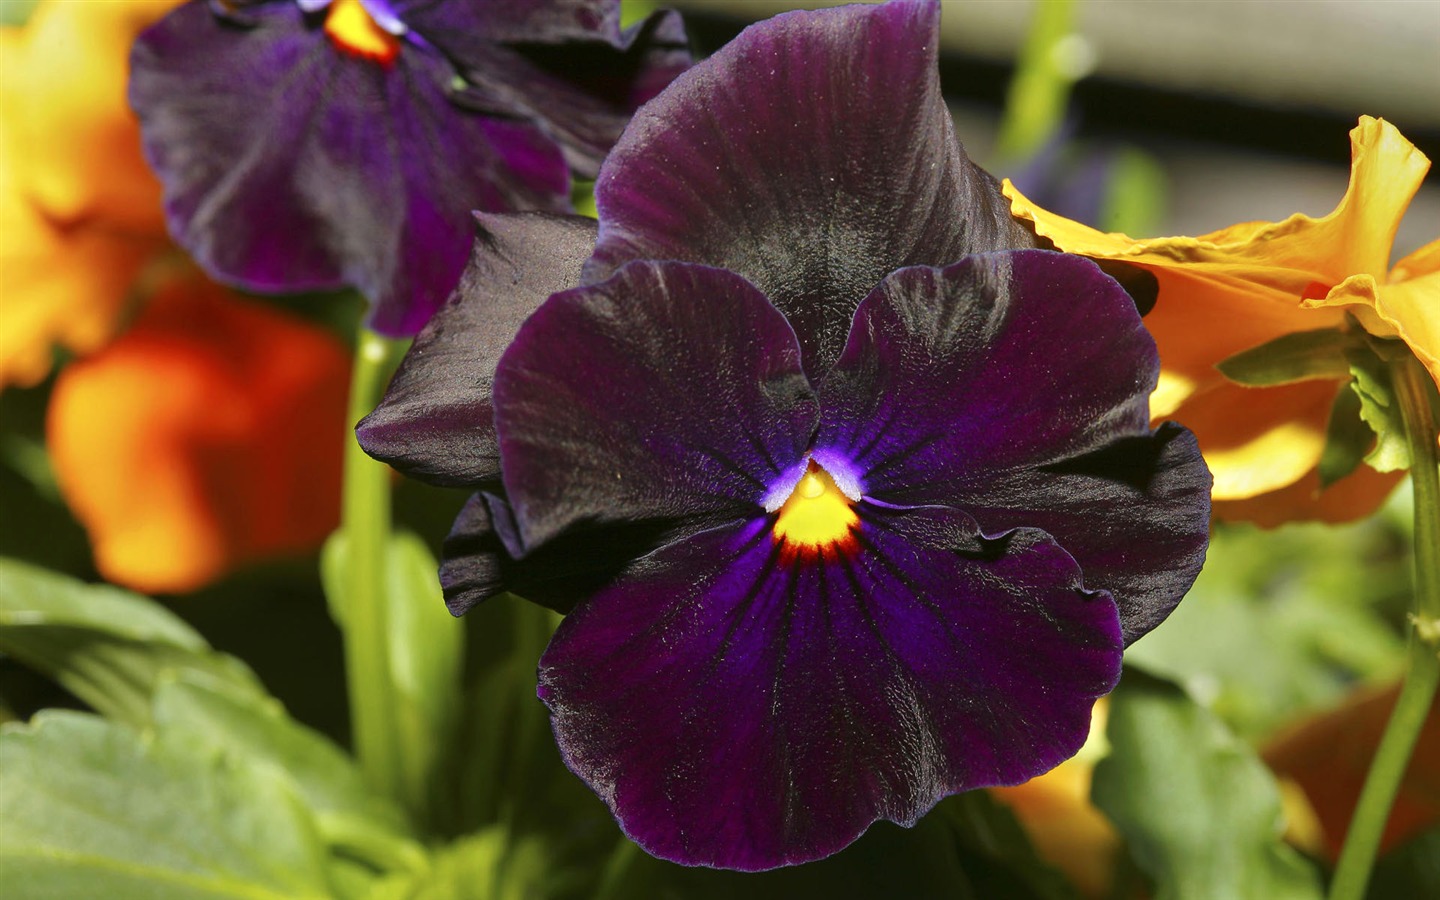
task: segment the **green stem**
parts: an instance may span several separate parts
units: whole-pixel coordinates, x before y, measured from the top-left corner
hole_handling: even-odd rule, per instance
[[[389,715],[396,709],[391,697],[389,652],[384,590],[387,582],[386,560],[391,528],[390,468],[366,456],[352,435],[347,435],[344,463],[341,531],[345,549],[343,633],[354,746],[359,765],[371,787],[388,796],[398,797],[400,789],[398,731]],[[359,334],[351,386],[347,421],[352,425],[376,406],[386,385],[393,358],[391,342],[363,328]]]
[[[1440,547],[1440,453],[1437,448],[1437,420],[1431,398],[1434,388],[1429,373],[1409,354],[1391,364],[1395,390],[1406,424],[1414,489],[1414,517],[1415,601],[1408,647],[1408,669],[1397,701],[1372,763],[1339,858],[1330,893],[1331,900],[1362,900],[1393,801],[1440,683]]]
[[[1013,165],[1027,160],[1056,133],[1063,121],[1071,89],[1079,76],[1073,61],[1063,51],[1066,46],[1079,47],[1073,32],[1076,4],[1071,0],[1042,0],[1035,8],[1034,16],[1007,93],[1006,103],[992,160],[996,165]]]

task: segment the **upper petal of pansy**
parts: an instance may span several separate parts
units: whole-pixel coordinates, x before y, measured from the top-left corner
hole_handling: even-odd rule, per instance
[[[944,265],[976,251],[1035,246],[1034,237],[1014,223],[994,181],[964,156],[939,89],[936,62],[940,6],[932,0],[787,13],[751,27],[640,110],[605,163],[595,189],[602,229],[594,257],[586,269],[586,281],[598,280],[631,259],[678,259],[726,268],[750,279],[789,317],[802,341],[808,373],[821,374],[840,352],[855,307],[887,272],[911,264]]]
[[[637,108],[655,96],[691,64],[686,34],[678,13],[661,12],[630,28],[616,41],[589,40],[564,43],[496,44],[472,38],[475,47],[452,50],[455,39],[445,46],[464,74],[468,85],[456,97],[458,102],[490,114],[517,116],[539,123],[561,146],[573,171],[592,179]],[[446,32],[465,40],[465,32]]]
[[[1146,400],[1158,370],[1154,348],[1127,293],[1085,259],[1044,251],[1015,251],[970,257],[946,269],[905,269],[886,279],[860,307],[844,354],[819,389],[824,416],[813,456],[827,470],[853,479],[866,498],[898,506],[939,504],[966,509],[989,535],[1022,525],[1043,528],[1080,562],[1087,588],[1112,591],[1131,641],[1168,614],[1200,571],[1208,532],[1210,478],[1190,433],[1173,426],[1151,435]]]
[[[534,124],[470,115],[452,103],[445,92],[454,70],[435,50],[407,40],[388,63],[348,52],[291,2],[246,7],[243,24],[218,19],[202,2],[183,7],[141,36],[132,58],[131,101],[141,117],[146,149],[164,185],[173,235],[215,276],[250,289],[268,291],[357,286],[375,302],[370,325],[384,334],[416,334],[451,290],[463,269],[470,243],[469,210],[567,209],[568,175],[558,149]]]
[[[862,504],[855,548],[787,561],[766,517],[697,534],[648,556],[564,620],[541,660],[539,694],[549,707],[563,759],[609,804],[627,834],[653,855],[683,863],[756,870],[812,860],[839,851],[879,818],[911,825],[943,796],[972,788],[1022,782],[1071,756],[1085,740],[1092,701],[1112,687],[1120,668],[1120,637],[1114,604],[1106,595],[1086,595],[1074,560],[1042,533],[1022,529],[992,543],[979,538],[973,519],[949,509],[887,511]]]
[[[786,319],[748,282],[732,273],[689,264],[636,262],[601,284],[554,295],[526,322],[498,365],[494,385],[495,415],[505,486],[525,548],[539,545],[574,523],[676,519],[713,524],[756,512],[781,481],[797,482],[818,415],[813,394],[800,369],[800,349]]]
[[[416,338],[378,407],[357,425],[356,435],[366,452],[412,476],[440,485],[472,485],[500,476],[499,458],[494,429],[491,387],[497,362],[525,319],[552,294],[577,285],[581,266],[593,247],[596,223],[588,218],[537,213],[477,214],[477,233],[469,263],[452,295]]]

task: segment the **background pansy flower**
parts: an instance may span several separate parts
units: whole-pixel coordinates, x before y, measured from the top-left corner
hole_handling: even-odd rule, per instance
[[[1291,333],[1343,328],[1349,313],[1372,335],[1401,338],[1438,380],[1440,376],[1440,242],[1434,242],[1390,266],[1391,249],[1398,224],[1428,169],[1430,161],[1386,121],[1365,117],[1351,133],[1352,162],[1349,188],[1334,212],[1317,219],[1299,213],[1279,223],[1245,222],[1204,236],[1136,240],[1121,234],[1105,234],[1043,210],[1007,185],[1014,212],[1060,249],[1100,259],[1121,261],[1151,271],[1159,281],[1159,301],[1145,320],[1160,346],[1163,367],[1160,385],[1151,403],[1155,417],[1177,416],[1194,429],[1216,477],[1217,512],[1271,524],[1291,518],[1346,519],[1370,513],[1399,478],[1362,467],[1345,480],[1321,492],[1318,470],[1331,407],[1342,381],[1331,375],[1270,387],[1243,386],[1227,380],[1214,366],[1223,360]]]
[[[124,77],[130,45],[138,33],[176,5],[175,0],[125,3],[79,3],[50,0],[38,4],[23,27],[0,28],[0,235],[0,270],[4,271],[0,302],[0,384],[34,385],[48,374],[56,344],[79,354],[95,350],[113,335],[132,284],[145,265],[166,247],[159,185],[143,161],[137,124],[125,101]]]
[[[687,863],[755,870],[817,858],[841,849],[879,818],[911,824],[941,797],[967,788],[1020,782],[1064,760],[1085,740],[1091,703],[1114,684],[1123,646],[1160,622],[1194,580],[1207,542],[1209,478],[1191,436],[1173,424],[1151,431],[1146,400],[1159,366],[1132,299],[1088,261],[1025,248],[1032,239],[1010,219],[995,182],[963,156],[934,73],[939,4],[910,2],[785,15],[753,27],[642,109],[599,174],[599,224],[545,215],[480,217],[481,235],[462,285],[417,340],[380,408],[358,428],[366,449],[434,482],[480,486],[446,543],[441,579],[455,613],[505,589],[571,612],[541,660],[540,685],[565,762],[608,802],[627,834],[655,855]]]
[[[371,327],[391,336],[414,335],[452,288],[466,261],[470,210],[569,210],[569,164],[590,173],[633,109],[683,68],[687,60],[678,20],[662,14],[622,35],[618,25],[618,0],[494,3],[457,0],[193,0],[145,33],[135,46],[130,97],[143,122],[146,150],[165,186],[167,215],[176,240],[218,279],[257,291],[292,291],[355,286],[374,302]]]
[[[128,331],[102,350],[66,366],[58,376],[48,411],[47,440],[61,494],[89,535],[98,571],[109,580],[148,592],[176,593],[197,589],[243,563],[313,550],[338,524],[341,445],[333,438],[344,424],[349,357],[342,345],[326,332],[291,316],[242,300],[190,270],[167,276]]]

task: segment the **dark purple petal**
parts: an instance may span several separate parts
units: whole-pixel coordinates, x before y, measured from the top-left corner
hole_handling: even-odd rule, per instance
[[[609,804],[627,834],[650,853],[676,862],[756,870],[815,859],[842,849],[878,818],[911,825],[943,796],[977,787],[1018,783],[1055,766],[1084,743],[1092,701],[1112,687],[1120,671],[1120,636],[1115,607],[1107,596],[1085,594],[1075,562],[1043,533],[1023,529],[986,543],[966,515],[943,509],[892,511],[864,507],[855,549],[787,563],[765,519],[696,534],[644,559],[564,621],[540,662],[540,685],[565,762]]]
[[[537,213],[479,214],[469,264],[451,296],[415,340],[378,407],[357,425],[356,434],[365,452],[420,480],[447,486],[472,486],[500,476],[499,455],[494,432],[491,386],[497,362],[525,319],[551,295],[577,284],[582,263],[592,250],[597,223],[588,218]]]
[[[204,3],[182,6],[141,36],[132,55],[131,103],[140,115],[147,154],[165,186],[167,214],[174,237],[217,278],[255,291],[293,291],[354,285],[373,300],[372,328],[394,336],[415,334],[449,293],[464,266],[470,243],[469,210],[568,209],[568,175],[559,151],[537,126],[521,121],[489,119],[462,111],[445,94],[454,70],[435,50],[407,40],[389,65],[340,52],[320,27],[321,16],[307,16],[289,1],[244,8],[242,25],[215,17]]]
[[[971,252],[1035,246],[1035,238],[1014,222],[994,180],[964,156],[939,89],[936,66],[939,3],[894,2],[887,4],[788,13],[751,27],[640,110],[603,168],[595,190],[602,226],[594,260],[586,266],[586,281],[599,280],[630,259],[680,259],[729,269],[751,279],[790,319],[801,339],[808,373],[821,374],[840,352],[855,307],[888,272],[906,265],[946,265]]]
[[[826,411],[816,450],[848,459],[860,475],[865,495],[895,505],[954,505],[984,493],[997,475],[1064,459],[1098,447],[1118,437],[1148,433],[1148,397],[1159,372],[1155,347],[1127,294],[1088,259],[1034,250],[975,255],[945,269],[911,268],[890,275],[860,307],[843,356],[819,388]]]
[[[384,0],[396,16],[433,43],[444,46],[447,40],[464,40],[473,36],[489,42],[557,43],[600,39],[611,43],[620,42],[620,0]]]
[[[470,497],[445,541],[439,575],[446,603],[452,614],[458,616],[499,593],[508,592],[566,614],[580,601],[610,583],[632,561],[681,536],[661,522],[627,523],[563,534],[520,559],[513,557],[515,528],[513,513],[503,498],[483,492]]]
[[[679,14],[661,12],[633,27],[615,44],[596,41],[515,46],[487,44],[462,53],[462,69],[470,85],[456,99],[486,113],[519,116],[539,123],[561,146],[573,171],[592,179],[637,108],[655,96],[692,63],[685,34]]]
[[[776,481],[792,471],[797,481],[818,414],[813,394],[800,369],[799,346],[785,318],[747,281],[729,272],[681,263],[633,263],[602,284],[554,295],[526,322],[498,365],[494,382],[495,415],[506,490],[526,546],[534,548],[575,523],[633,522],[649,519],[686,519],[700,526],[755,513]]]
[[[1209,534],[1211,475],[1202,458],[1194,434],[1174,423],[1165,423],[1154,433],[1125,437],[1095,451],[1037,469],[1014,471],[992,483],[985,497],[969,497],[964,506],[989,532],[1029,525],[1049,532],[1080,564],[1087,588],[1108,590],[1117,601],[1126,645],[1152,630],[1170,614],[1194,582],[1204,562]]]
[[[896,506],[937,504],[958,507],[974,515],[987,534],[1023,525],[1044,528],[1081,563],[1087,587],[1115,594],[1130,641],[1168,615],[1198,573],[1207,539],[1210,477],[1190,434],[1176,427],[1153,434],[1148,425],[1148,395],[1159,371],[1154,347],[1127,293],[1084,259],[1041,251],[1016,251],[974,256],[946,269],[908,269],[891,275],[861,306],[844,356],[819,388],[824,412],[815,457],[832,472],[854,475],[866,497]]]

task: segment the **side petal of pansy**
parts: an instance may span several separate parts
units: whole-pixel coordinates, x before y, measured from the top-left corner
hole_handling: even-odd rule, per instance
[[[241,300],[192,272],[168,280],[152,297],[132,328],[106,348],[65,368],[58,378],[48,413],[47,438],[62,495],[91,537],[97,568],[107,579],[142,591],[168,593],[195,590],[244,562],[313,550],[338,524],[341,446],[333,438],[344,425],[348,356],[338,340],[309,324]]]
[[[456,99],[483,112],[535,121],[559,143],[571,168],[583,177],[594,178],[606,154],[615,143],[635,110],[692,64],[687,38],[680,15],[663,10],[621,32],[619,0],[530,0],[506,3],[435,3],[430,0],[390,0],[398,16],[453,60],[467,83]]]
[[[469,260],[457,287],[415,340],[377,408],[357,424],[356,436],[366,452],[415,478],[445,486],[474,486],[500,476],[490,393],[496,364],[525,319],[552,294],[577,285],[582,264],[593,248],[596,223],[588,218],[537,213],[475,214],[476,235]]]
[[[140,37],[132,56],[131,102],[140,115],[146,151],[165,187],[167,214],[175,238],[217,278],[256,291],[287,291],[356,286],[374,301],[370,325],[384,335],[416,334],[451,290],[464,267],[470,242],[469,210],[567,210],[568,173],[558,148],[534,123],[476,115],[455,105],[448,94],[455,69],[436,49],[408,34],[397,37],[381,31],[374,49],[319,24],[319,17],[366,16],[353,0],[337,0],[321,13],[309,15],[289,0],[245,6],[230,20],[198,0],[174,12]]]
[[[605,282],[553,295],[523,326],[497,366],[493,400],[505,491],[514,510],[521,552],[541,545],[572,526],[660,520],[689,522],[694,530],[737,518],[771,502],[777,506],[800,479],[818,414],[813,393],[801,370],[795,335],[783,316],[746,280],[723,270],[681,263],[634,262]]]
[[[1151,433],[1146,400],[1159,368],[1154,348],[1127,293],[1089,261],[1042,250],[974,255],[946,269],[910,268],[891,275],[861,304],[843,357],[818,388],[824,413],[813,457],[817,463],[860,496],[894,507],[942,505],[965,509],[988,535],[1023,526],[1045,529],[1079,561],[1088,588],[1114,594],[1129,643],[1168,616],[1200,571],[1208,538],[1210,476],[1190,433],[1173,424]]]
[[[820,375],[841,352],[855,307],[888,272],[910,264],[944,265],[970,252],[1036,246],[1035,238],[1014,222],[994,180],[964,156],[939,89],[936,62],[940,5],[932,0],[897,0],[888,4],[787,13],[751,27],[708,59],[693,67],[638,113],[602,169],[595,188],[601,235],[585,279],[596,282],[632,259],[677,259],[725,268],[748,278],[788,316],[801,341],[808,373]]]
[[[1118,678],[1121,642],[1115,607],[1108,597],[1086,595],[1074,560],[1041,532],[1026,529],[987,543],[964,513],[941,509],[894,511],[862,505],[855,547],[821,552],[818,558],[789,557],[765,517],[695,535],[647,556],[563,622],[540,662],[540,695],[549,707],[563,759],[610,805],[626,834],[655,856],[686,864],[757,870],[814,860],[840,850],[880,818],[911,826],[941,798],[966,789],[1022,782],[1071,756],[1085,742],[1091,706]]]
[[[1377,315],[1392,327],[1396,333],[1425,365],[1438,386],[1440,386],[1440,238],[1401,259],[1391,271],[1389,281],[1379,287],[1376,308]]]

